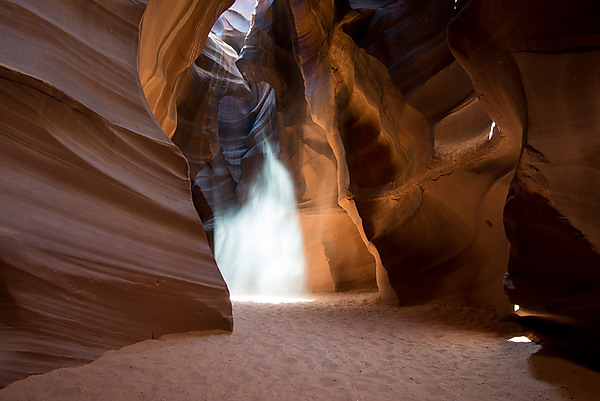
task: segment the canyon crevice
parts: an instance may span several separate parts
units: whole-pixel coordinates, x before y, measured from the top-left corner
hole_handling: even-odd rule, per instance
[[[307,270],[304,279],[309,291],[340,291],[376,288],[386,304],[399,305],[458,300],[493,306],[503,315],[515,304],[568,319],[571,324],[598,329],[600,312],[600,75],[600,7],[594,1],[462,1],[262,0],[254,1],[148,0],[59,1],[0,0],[0,116],[2,164],[0,224],[2,327],[0,386],[30,374],[91,361],[107,350],[167,333],[210,329],[233,330],[230,295],[214,258],[214,232],[220,218],[243,207],[271,150],[292,179]]]

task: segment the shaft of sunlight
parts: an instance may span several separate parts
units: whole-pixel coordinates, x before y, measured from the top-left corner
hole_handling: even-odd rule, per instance
[[[296,201],[292,179],[287,171],[274,154],[270,145],[267,142],[264,146],[264,162],[261,171],[251,184],[247,201],[243,206],[215,218],[215,259],[233,296],[298,296],[304,292],[305,261],[302,238],[296,206]]]

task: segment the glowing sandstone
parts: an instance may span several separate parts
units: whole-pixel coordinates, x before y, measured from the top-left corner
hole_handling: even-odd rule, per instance
[[[522,142],[522,153],[508,196],[504,213],[506,232],[512,244],[505,285],[511,301],[535,310],[561,315],[572,319],[578,324],[597,328],[600,322],[600,85],[598,70],[600,63],[600,35],[598,27],[600,4],[594,1],[570,2],[509,2],[488,0],[468,3],[449,27],[449,42],[472,79],[485,109],[512,141]]]
[[[232,329],[232,317],[228,292],[215,263],[200,222],[191,203],[187,164],[178,149],[170,142],[147,107],[137,72],[138,28],[145,5],[139,1],[24,1],[0,3],[0,117],[2,173],[0,177],[0,256],[0,296],[2,303],[0,366],[0,386],[30,374],[91,361],[109,349],[167,333],[207,329]]]
[[[256,175],[262,159],[261,141],[269,140],[294,178],[308,264],[307,280],[311,289],[347,289],[370,285],[377,264],[378,285],[383,298],[390,303],[412,303],[443,298],[467,299],[498,305],[505,304],[502,286],[509,246],[503,231],[502,210],[513,168],[518,159],[518,143],[498,132],[490,138],[491,121],[481,106],[466,73],[455,60],[446,43],[446,27],[453,14],[453,1],[439,1],[429,4],[415,2],[373,6],[351,2],[359,11],[339,6],[336,13],[332,3],[283,2],[259,1],[253,23],[236,64],[254,94],[249,100],[231,92],[238,99],[222,98],[238,78],[219,84],[218,70],[229,74],[232,56],[207,45],[196,64],[203,65],[206,58],[214,62],[203,67],[202,74],[206,96],[190,104],[178,93],[178,118],[186,124],[175,132],[176,141],[188,143],[195,136],[201,138],[192,152],[203,153],[206,166],[194,180],[195,203],[210,230],[213,216],[244,203],[249,181]],[[195,110],[195,133],[185,133],[188,118],[180,118],[184,110]],[[238,48],[240,35],[229,29],[230,46]],[[405,30],[421,32],[409,41]],[[228,21],[221,21],[215,28],[220,32]],[[212,104],[210,112],[203,112],[205,103]],[[191,91],[182,84],[180,93]],[[384,43],[399,43],[391,48]]]
[[[106,349],[167,332],[232,327],[228,293],[191,204],[190,184],[196,208],[211,232],[215,215],[246,202],[250,183],[260,171],[266,141],[292,175],[308,267],[307,280],[311,289],[340,290],[373,286],[375,278],[382,298],[392,304],[459,298],[506,307],[501,281],[508,268],[505,287],[514,302],[596,324],[599,309],[598,132],[598,6],[593,2],[543,2],[465,1],[441,0],[428,2],[260,0],[254,26],[243,45],[240,31],[248,22],[230,10],[208,38],[212,24],[232,2],[151,0],[148,5],[137,1],[51,2],[1,2],[0,98],[3,160],[1,231],[3,326],[2,383],[33,373],[92,359]],[[181,147],[195,176],[191,185],[187,164],[165,132]]]
[[[339,203],[353,218],[378,260],[378,283],[380,291],[389,302],[410,303],[442,298],[466,298],[489,303],[502,303],[501,280],[505,269],[507,242],[502,231],[502,208],[512,168],[518,154],[499,134],[489,142],[485,116],[461,123],[452,131],[440,128],[446,119],[468,107],[479,114],[475,100],[457,99],[445,68],[451,68],[452,59],[445,48],[443,35],[417,36],[399,53],[433,55],[439,49],[446,55],[440,58],[448,63],[429,69],[429,74],[410,84],[411,92],[422,97],[409,105],[400,89],[405,87],[402,75],[391,77],[385,65],[355,44],[353,37],[366,37],[361,30],[371,13],[348,10],[342,18],[327,1],[315,4],[298,1],[291,3],[293,20],[298,41],[295,51],[302,70],[313,119],[326,131],[328,141],[337,158]],[[412,3],[393,4],[378,11],[403,21],[415,18],[414,25],[423,29],[443,31],[450,17],[451,1],[446,6],[414,12],[417,7]],[[428,89],[430,80],[432,88],[447,89],[454,101],[443,103],[438,110],[419,110],[420,105],[431,104],[427,100],[446,96],[439,91]],[[468,87],[458,88],[469,96],[468,81],[463,80]],[[440,40],[441,44],[430,47],[431,40]],[[437,135],[445,139],[438,142]]]
[[[337,202],[336,165],[333,153],[327,142],[325,133],[311,120],[305,96],[302,75],[293,55],[293,40],[291,32],[281,30],[270,22],[279,21],[282,25],[287,19],[287,6],[282,2],[259,2],[253,27],[237,60],[237,66],[247,81],[252,95],[247,99],[233,92],[226,98],[223,89],[229,90],[230,84],[215,85],[218,80],[211,75],[218,70],[232,71],[230,53],[217,55],[218,49],[206,46],[195,65],[202,66],[198,87],[209,88],[204,99],[191,104],[184,102],[178,104],[178,120],[181,116],[180,110],[203,110],[204,103],[219,104],[211,108],[212,112],[196,112],[194,125],[199,128],[192,133],[177,129],[173,140],[188,143],[193,136],[204,139],[195,141],[194,149],[184,148],[184,152],[199,154],[203,148],[205,166],[194,179],[195,203],[208,229],[213,229],[213,215],[222,216],[232,212],[245,203],[250,184],[261,170],[264,143],[268,142],[290,172],[294,181],[300,222],[302,229],[307,270],[306,283],[310,290],[343,290],[373,286],[375,277],[374,261],[363,243],[353,222]],[[197,93],[182,85],[181,92]],[[216,119],[218,122],[218,137],[214,136]],[[209,65],[204,64],[206,59],[215,60]],[[268,56],[273,51],[276,57]]]

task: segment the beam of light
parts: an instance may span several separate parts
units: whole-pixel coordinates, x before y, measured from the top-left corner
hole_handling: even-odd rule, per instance
[[[254,296],[250,295],[246,296],[238,295],[231,295],[231,301],[236,302],[248,302],[268,304],[272,304],[303,303],[309,303],[314,301],[312,299],[296,297],[274,296]]]
[[[532,342],[528,337],[524,336],[517,336],[507,340],[507,341],[517,343],[528,343]]]
[[[493,121],[490,128],[490,131],[488,136],[488,140],[491,140],[493,135],[493,131],[496,125],[495,121],[494,123]]]
[[[242,207],[219,216],[215,216],[215,259],[233,296],[301,296],[305,290],[305,263],[302,237],[296,207],[296,200],[292,181],[290,175],[276,157],[268,143],[264,145],[265,158],[262,169],[251,184],[247,201]]]

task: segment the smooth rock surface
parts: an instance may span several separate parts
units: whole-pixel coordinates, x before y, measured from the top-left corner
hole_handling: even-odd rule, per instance
[[[460,67],[454,62],[445,41],[445,29],[452,15],[453,2],[437,2],[438,7],[427,7],[417,2],[395,2],[366,11],[360,9],[364,4],[349,3],[357,10],[336,8],[331,2],[310,3],[290,1],[297,40],[295,50],[305,81],[305,95],[309,102],[312,118],[326,133],[337,160],[339,203],[352,218],[378,263],[378,285],[383,298],[392,303],[412,303],[441,298],[459,298],[500,305],[505,303],[502,287],[502,278],[505,270],[508,244],[502,228],[502,210],[512,170],[518,159],[518,144],[497,133],[490,139],[491,122],[478,104],[469,81]],[[398,49],[383,45],[401,34],[396,29],[384,30],[399,24],[410,26],[413,40],[406,40]],[[370,29],[382,29],[384,37],[369,34]],[[419,70],[418,77],[408,71],[412,68]],[[406,58],[395,65],[396,58]]]
[[[192,205],[187,165],[179,150],[169,140],[148,108],[139,80],[137,65],[139,23],[146,5],[143,1],[0,1],[0,133],[2,174],[0,178],[0,288],[1,312],[0,385],[61,366],[72,366],[91,361],[110,349],[169,333],[193,330],[233,328],[228,290],[215,264],[201,224]]]
[[[246,204],[270,151],[288,169],[293,185],[307,266],[306,283],[310,290],[325,291],[378,287],[381,299],[393,305],[455,299],[493,305],[502,313],[514,302],[535,311],[558,315],[577,325],[599,327],[600,310],[600,138],[599,67],[600,63],[600,6],[593,0],[561,1],[349,1],[259,0],[252,18],[253,2],[212,1],[188,0],[0,1],[0,114],[2,165],[0,230],[2,325],[1,385],[28,374],[91,360],[107,349],[172,331],[232,328],[228,292],[209,248],[216,220]],[[208,239],[196,211],[205,223]]]
[[[217,55],[218,50],[210,45],[210,38],[195,64],[200,68],[199,80],[208,91],[202,92],[185,85],[186,81],[182,81],[181,93],[206,93],[205,97],[190,98],[180,95],[177,109],[179,121],[189,121],[181,113],[194,114],[195,134],[178,125],[173,138],[186,155],[202,153],[204,162],[194,180],[193,191],[195,204],[208,230],[214,229],[214,220],[235,212],[245,204],[249,191],[261,169],[264,158],[264,147],[267,142],[290,173],[294,182],[306,261],[306,285],[311,290],[343,290],[374,287],[375,283],[375,265],[353,222],[337,202],[336,163],[324,131],[312,121],[305,98],[303,77],[293,53],[293,36],[289,28],[289,11],[285,2],[267,2],[259,1],[252,27],[247,36],[236,63],[240,73],[246,80],[251,96],[226,91],[233,85],[235,81],[218,72],[233,70],[232,61],[236,59],[235,48],[240,48],[239,38],[246,33],[232,33],[236,30],[221,17],[210,34],[230,42],[233,52]],[[244,27],[234,9],[250,7],[238,2],[223,17],[235,15],[239,26]],[[192,143],[194,135],[205,139]],[[197,159],[188,157],[193,168]],[[224,25],[230,26],[227,35],[223,29]],[[212,60],[212,64],[203,63],[204,58]]]
[[[557,2],[503,2],[489,1],[467,2],[449,28],[449,41],[454,52],[474,82],[484,108],[497,123],[503,133],[522,143],[521,157],[510,189],[504,213],[504,221],[511,248],[505,287],[512,302],[540,312],[548,312],[572,319],[572,323],[598,327],[600,323],[600,171],[600,108],[598,67],[600,63],[600,5],[593,1]]]
[[[518,143],[497,132],[490,137],[492,123],[474,93],[470,79],[452,55],[446,43],[446,27],[454,13],[452,1],[439,1],[432,5],[415,2],[395,2],[365,11],[365,4],[335,5],[331,2],[259,1],[253,21],[236,63],[242,76],[251,84],[268,83],[271,97],[266,104],[261,96],[241,107],[245,99],[223,99],[215,118],[216,106],[198,123],[210,137],[218,118],[219,137],[204,141],[212,159],[195,179],[196,205],[209,229],[216,209],[243,204],[249,183],[261,164],[261,138],[269,141],[293,176],[304,238],[309,288],[318,290],[359,288],[373,284],[375,270],[381,295],[390,303],[412,303],[441,298],[457,298],[508,306],[501,287],[509,248],[502,226],[502,211],[510,178],[518,157]],[[229,59],[211,56],[222,64],[205,70],[228,69]],[[220,138],[229,138],[227,146],[235,152],[217,148]],[[216,86],[209,98],[220,100],[223,95]],[[399,41],[401,46],[391,47],[384,44]],[[239,47],[238,39],[229,39],[233,46]],[[410,40],[405,35],[406,29],[414,33]],[[223,22],[214,28],[222,32]]]

